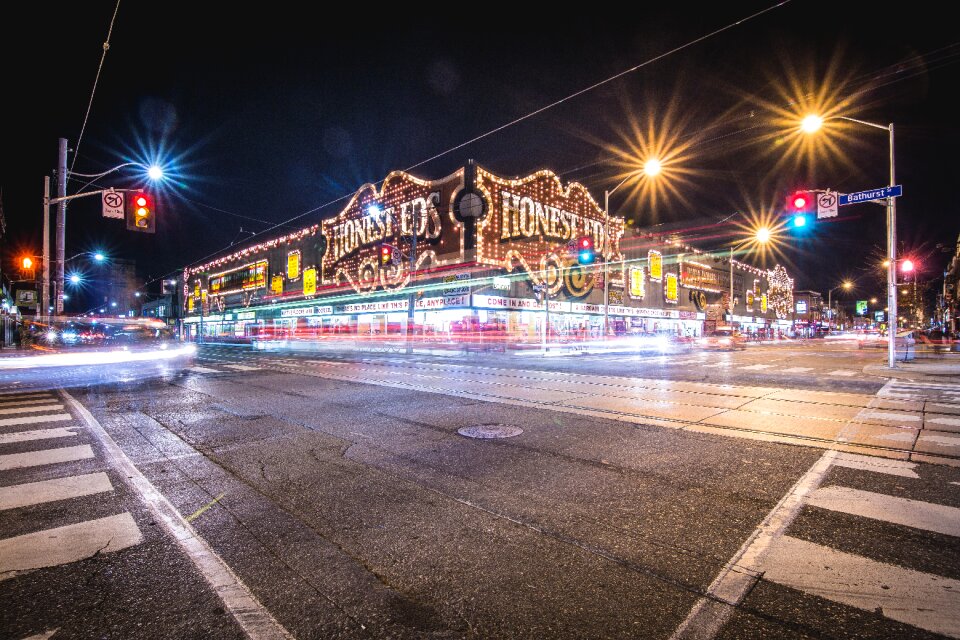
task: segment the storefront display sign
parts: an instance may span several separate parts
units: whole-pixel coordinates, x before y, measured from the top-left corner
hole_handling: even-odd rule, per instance
[[[316,294],[316,277],[317,273],[315,268],[311,268],[303,270],[303,294],[307,296],[311,296]]]
[[[643,267],[636,266],[630,267],[629,274],[630,287],[629,292],[630,297],[636,299],[643,299],[645,294],[644,270]]]
[[[662,254],[658,251],[650,250],[648,253],[648,261],[650,280],[659,282],[663,276],[663,267]]]
[[[393,301],[387,301],[364,303],[348,304],[337,307],[339,313],[348,314],[377,313],[407,311],[408,307],[408,300],[395,300]]]
[[[504,309],[529,310],[541,310],[544,306],[534,298],[512,298],[499,296],[483,295],[473,295],[473,306],[481,308]]]
[[[664,291],[665,301],[669,303],[677,304],[679,296],[678,291],[678,276],[674,273],[669,273],[665,275]]]

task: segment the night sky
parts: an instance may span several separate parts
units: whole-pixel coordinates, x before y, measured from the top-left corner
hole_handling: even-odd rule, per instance
[[[258,5],[258,12],[235,11],[233,3],[121,3],[89,117],[73,170],[92,174],[128,161],[161,160],[172,177],[158,196],[158,231],[154,236],[124,231],[122,221],[102,219],[97,198],[75,201],[68,209],[67,256],[98,248],[115,257],[134,259],[145,281],[173,273],[271,227],[298,218],[259,237],[263,240],[332,215],[359,186],[401,168],[428,179],[445,176],[470,159],[503,176],[524,175],[545,167],[587,186],[599,202],[643,149],[662,145],[675,156],[662,177],[670,185],[655,195],[625,185],[612,197],[611,210],[643,228],[691,230],[705,249],[740,239],[746,212],[781,212],[788,193],[798,187],[829,188],[845,192],[885,186],[890,176],[886,132],[857,125],[839,127],[818,147],[799,146],[783,115],[821,101],[838,114],[896,127],[899,232],[905,250],[922,265],[921,278],[936,278],[942,272],[958,234],[955,155],[960,138],[955,98],[960,75],[960,36],[939,3],[909,3],[897,15],[882,15],[875,4],[794,1],[783,3],[718,3],[706,14],[694,3],[615,14],[596,4],[570,15],[539,4],[533,22],[494,5],[460,5],[453,14],[477,7],[471,21],[447,19],[442,11],[359,11],[349,20],[300,13],[294,4]],[[7,226],[4,270],[19,252],[40,252],[42,178],[55,168],[58,137],[66,137],[75,149],[115,4],[108,2],[20,5],[18,20],[4,19],[4,125],[1,181]],[[802,237],[784,236],[778,259],[797,277],[796,288],[826,290],[847,277],[858,278],[857,298],[883,294],[875,264],[885,236],[884,209],[872,203],[842,208],[841,217]],[[436,159],[429,158],[646,61],[639,69]],[[138,173],[121,171],[97,182],[101,186],[132,187],[141,183]],[[769,8],[763,14],[691,45],[694,40]],[[75,193],[86,181],[69,181],[68,193]]]

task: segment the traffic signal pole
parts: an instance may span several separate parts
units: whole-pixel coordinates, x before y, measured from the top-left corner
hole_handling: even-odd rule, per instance
[[[888,365],[891,369],[896,367],[896,336],[898,325],[898,319],[896,277],[896,198],[888,196],[887,212],[888,267]],[[895,186],[894,137],[894,123],[888,124],[889,134],[890,176],[890,187]]]
[[[57,192],[58,196],[56,224],[56,241],[55,245],[56,257],[56,282],[54,291],[55,299],[55,315],[59,316],[63,310],[64,270],[65,246],[65,220],[67,203],[65,199],[67,184],[67,139],[59,138],[59,149],[57,183]]]

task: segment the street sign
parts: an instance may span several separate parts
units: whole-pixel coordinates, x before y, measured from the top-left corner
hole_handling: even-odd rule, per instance
[[[124,193],[108,190],[102,192],[101,196],[102,204],[102,216],[108,218],[125,219],[124,198]]]
[[[843,206],[892,197],[900,197],[902,194],[902,185],[893,185],[895,186],[881,188],[846,194],[840,194],[839,199],[839,205]]]
[[[817,194],[817,219],[836,217],[838,214],[838,193],[828,191],[826,192]]]
[[[856,303],[856,314],[862,316],[866,315],[868,308],[868,301],[864,300],[858,300]]]

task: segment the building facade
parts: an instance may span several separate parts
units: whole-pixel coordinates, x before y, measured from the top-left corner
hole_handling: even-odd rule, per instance
[[[365,184],[338,214],[291,234],[246,247],[212,261],[184,269],[180,301],[186,338],[231,341],[314,339],[329,336],[387,336],[409,332],[439,340],[464,331],[500,331],[520,342],[538,342],[546,325],[551,335],[571,339],[616,334],[697,336],[719,324],[733,322],[746,331],[771,335],[788,330],[793,302],[793,282],[782,267],[767,271],[733,260],[733,312],[728,314],[731,270],[725,254],[705,252],[676,240],[626,232],[623,218],[607,216],[583,185],[562,183],[552,171],[541,171],[523,178],[505,179],[472,163],[440,180],[424,180],[399,171],[389,174],[380,185]],[[584,239],[595,248],[596,262],[581,265],[578,243]]]

